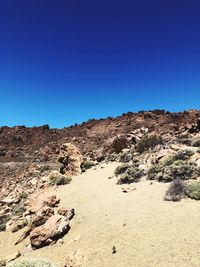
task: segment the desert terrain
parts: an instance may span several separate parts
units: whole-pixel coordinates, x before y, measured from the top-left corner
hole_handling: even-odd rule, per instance
[[[6,144],[11,144],[7,150],[3,138],[6,128],[1,129],[1,145],[2,149],[1,164],[1,217],[11,214],[0,234],[0,261],[3,266],[28,259],[45,260],[52,262],[53,266],[79,267],[152,266],[164,267],[169,266],[200,266],[200,254],[198,249],[200,244],[200,199],[198,184],[200,177],[200,157],[199,142],[200,138],[199,111],[193,111],[177,115],[169,115],[173,120],[165,122],[166,113],[156,111],[133,115],[125,115],[120,118],[112,119],[112,123],[108,125],[107,121],[96,121],[92,127],[89,121],[84,125],[58,131],[58,136],[45,126],[40,139],[36,138],[37,145],[26,138],[27,132],[33,131],[32,138],[42,129],[28,129],[24,128],[8,129]],[[14,131],[21,131],[20,136],[24,141],[17,145],[13,141]],[[139,120],[141,124],[127,123],[127,116],[131,117],[129,121]],[[160,122],[160,127],[153,124],[152,116]],[[78,128],[79,135],[73,137],[73,131]],[[18,243],[19,239],[27,230],[27,235]],[[84,132],[87,127],[87,137],[79,133]],[[69,137],[64,136],[64,132],[68,132]],[[44,138],[48,132],[48,139]],[[110,130],[111,135],[108,139]]]

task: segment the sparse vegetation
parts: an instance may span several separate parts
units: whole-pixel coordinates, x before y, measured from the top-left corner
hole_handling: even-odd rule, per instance
[[[16,214],[18,216],[23,214],[26,210],[23,204],[21,203],[22,204],[15,205],[13,208],[12,213],[15,217]]]
[[[125,152],[121,152],[119,156],[119,161],[125,163],[129,162],[130,160],[131,162],[132,157],[132,153],[131,155],[130,151],[123,151]]]
[[[118,176],[126,172],[129,167],[130,169],[130,165],[128,164],[124,164],[119,166],[115,169],[115,176]]]
[[[129,173],[125,173],[118,179],[117,183],[118,185],[125,184],[129,184],[134,182],[134,180],[131,175],[127,174]]]
[[[187,186],[186,191],[186,193],[188,197],[196,200],[200,200],[200,181],[196,181],[191,183]]]
[[[155,135],[156,134],[152,135],[146,135],[143,137],[141,139],[136,145],[136,147],[135,147],[137,152],[142,153],[146,151],[154,149],[157,145],[159,145],[163,144],[163,140],[162,140],[161,136]]]
[[[48,165],[42,165],[41,167],[40,165],[40,170],[41,172],[45,172],[51,170],[51,167]]]
[[[61,185],[65,185],[70,183],[72,179],[71,177],[67,177],[63,175],[57,176],[56,174],[55,176],[53,175],[51,176],[50,177],[50,184],[53,185],[57,185],[57,186]]]
[[[170,166],[172,163],[173,165],[174,159],[174,157],[173,156],[169,156],[163,160],[160,164],[163,166],[161,167]]]
[[[8,214],[2,213],[4,214],[0,214],[0,232],[3,231],[7,230],[6,229],[6,224],[11,218],[12,217]]]
[[[20,193],[19,197],[22,201],[23,198],[24,200],[28,198],[28,194],[25,192],[21,192],[23,193]]]
[[[95,162],[91,161],[86,161],[82,163],[81,168],[82,172],[84,172],[89,169],[93,167],[94,165],[95,167]]]
[[[120,154],[115,153],[111,153],[113,154],[109,154],[107,157],[107,160],[112,162],[117,161],[118,161],[119,155]]]
[[[175,179],[170,185],[168,190],[167,191],[164,199],[167,201],[179,201],[184,197],[185,193],[185,186],[184,182],[180,179]]]
[[[124,164],[119,166],[118,166],[115,171],[115,176],[120,176],[120,177],[117,182],[117,184],[128,184],[136,182],[138,182],[143,174],[143,170],[142,172],[138,167],[132,166],[128,164]]]
[[[166,182],[170,182],[178,178],[185,180],[194,179],[198,178],[200,174],[200,169],[196,164],[181,160],[175,160],[173,163],[168,165],[160,163],[152,166],[149,170],[148,173],[148,179],[152,180],[156,180]]]

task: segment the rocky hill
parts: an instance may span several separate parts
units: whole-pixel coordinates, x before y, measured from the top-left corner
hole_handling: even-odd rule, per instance
[[[148,128],[148,132],[154,132],[158,134],[168,134],[173,136],[177,136],[181,134],[196,133],[200,131],[200,111],[194,110],[187,111],[176,113],[172,113],[162,110],[147,111],[142,111],[135,113],[129,112],[118,117],[114,118],[110,117],[106,119],[102,119],[98,120],[92,119],[79,125],[75,125],[64,129],[50,129],[48,125],[29,128],[24,126],[8,127],[0,127],[0,162],[21,161],[37,161],[41,160],[39,150],[50,143],[58,143],[67,142],[75,144],[80,150],[82,154],[94,154],[93,152],[105,146],[108,140],[119,135],[126,135],[139,128]]]
[[[110,117],[105,119],[96,120],[92,119],[79,125],[75,125],[67,128],[59,129],[50,129],[48,125],[44,125],[40,127],[33,127],[29,128],[24,126],[16,126],[11,128],[6,126],[0,128],[0,193],[2,188],[12,188],[18,181],[25,182],[27,176],[23,174],[28,172],[32,165],[37,164],[43,164],[47,163],[51,165],[58,165],[57,156],[63,143],[72,143],[78,148],[85,159],[100,161],[113,152],[119,153],[123,149],[137,142],[135,138],[135,132],[140,129],[146,129],[148,134],[154,133],[160,135],[169,142],[175,142],[177,138],[186,138],[190,135],[200,133],[200,111],[193,110],[176,113],[172,113],[161,110],[154,110],[152,111],[141,111],[137,113],[129,112],[118,117],[114,118]]]
[[[92,184],[91,193],[95,185],[95,177],[85,174],[88,179],[88,184],[83,181],[84,173],[93,168],[93,174],[97,173],[99,186],[96,190],[96,197],[101,199],[96,207],[101,208],[102,200],[101,185],[105,192],[104,199],[109,194],[106,181],[114,177],[115,183],[120,186],[123,193],[129,193],[136,189],[133,185],[142,181],[153,181],[167,183],[171,183],[170,187],[166,193],[165,200],[172,201],[179,201],[186,197],[200,200],[200,186],[198,182],[200,178],[200,111],[193,110],[176,113],[172,113],[161,110],[143,111],[136,113],[129,112],[118,117],[97,120],[93,119],[81,124],[62,129],[50,129],[48,125],[37,127],[28,128],[24,126],[17,126],[12,128],[4,126],[0,128],[0,231],[6,231],[20,234],[14,234],[15,240],[12,246],[14,252],[16,247],[21,249],[5,259],[5,263],[11,261],[20,256],[49,245],[57,244],[71,230],[71,221],[76,213],[74,206],[83,211],[84,216],[88,216],[83,207],[83,201],[79,201],[79,195],[84,199],[88,198],[87,190]],[[59,192],[62,202],[65,203],[65,194],[67,190],[62,193],[56,189],[61,185],[67,185],[78,175],[79,184],[72,185],[73,191],[68,206],[61,207],[57,192]],[[107,206],[117,203],[118,193],[116,193],[112,183],[111,189],[115,198],[110,202],[105,202]],[[192,180],[197,180],[197,185],[190,184]],[[106,176],[106,180],[101,180],[102,173]],[[113,246],[114,255],[117,249]],[[96,218],[97,211],[92,215]],[[125,210],[122,202],[121,209]],[[75,267],[80,265],[66,265]],[[28,239],[27,245],[23,242]],[[104,168],[109,171],[102,172]],[[86,191],[82,192],[83,187]]]

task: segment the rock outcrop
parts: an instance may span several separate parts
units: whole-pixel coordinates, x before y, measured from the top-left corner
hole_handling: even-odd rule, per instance
[[[51,244],[55,242],[60,238],[64,236],[69,230],[70,229],[69,222],[66,217],[58,214],[51,217],[50,217],[44,225],[37,227],[30,233],[30,240],[32,248],[37,249]]]
[[[83,160],[81,153],[79,151],[73,144],[69,143],[66,143],[61,146],[59,156],[59,161],[62,165],[60,169],[60,171],[62,174],[66,174],[70,176],[72,176],[77,175],[81,173],[81,164]]]

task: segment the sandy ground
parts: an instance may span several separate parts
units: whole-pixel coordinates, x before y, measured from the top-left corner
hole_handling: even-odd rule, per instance
[[[168,184],[156,183],[151,184],[148,180],[133,185],[138,189],[128,193],[123,193],[120,186],[116,184],[116,178],[108,179],[108,177],[112,176],[116,167],[116,163],[112,163],[96,170],[90,170],[83,174],[74,178],[70,185],[62,186],[57,190],[57,194],[61,199],[61,206],[74,208],[76,212],[75,218],[71,221],[71,230],[64,238],[64,245],[58,244],[31,252],[26,256],[30,257],[45,258],[61,264],[67,256],[72,254],[76,251],[80,251],[88,258],[83,262],[83,267],[122,267],[126,266],[133,267],[149,267],[154,266],[163,267],[174,266],[178,267],[191,266],[200,266],[200,202],[186,199],[176,203],[162,201]],[[0,234],[0,259],[17,250],[13,245],[14,241],[18,238],[19,233],[12,234],[8,232]],[[117,254],[112,254],[112,246],[116,247]],[[21,244],[16,248],[20,248],[25,244]]]

